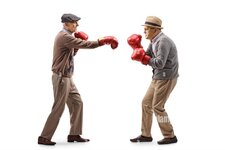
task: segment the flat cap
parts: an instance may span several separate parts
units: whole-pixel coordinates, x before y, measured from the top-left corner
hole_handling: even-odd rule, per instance
[[[61,18],[61,22],[63,23],[68,22],[74,22],[80,20],[81,18],[73,14],[63,14]]]

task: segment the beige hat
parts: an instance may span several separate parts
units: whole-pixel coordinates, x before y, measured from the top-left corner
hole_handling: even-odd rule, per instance
[[[163,27],[161,27],[162,23],[161,19],[157,18],[159,17],[153,16],[147,16],[145,23],[143,26],[147,26],[156,28],[163,29]]]

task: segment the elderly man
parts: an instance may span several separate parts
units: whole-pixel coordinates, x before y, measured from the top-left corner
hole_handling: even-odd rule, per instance
[[[77,32],[78,22],[80,18],[73,14],[63,14],[61,18],[61,22],[63,23],[63,28],[57,35],[54,42],[53,59],[52,70],[53,72],[52,79],[54,95],[54,103],[52,107],[52,110],[48,117],[42,132],[38,139],[38,144],[49,145],[54,145],[57,143],[50,141],[56,129],[66,104],[67,104],[69,110],[70,116],[70,125],[71,125],[69,134],[67,138],[67,142],[88,142],[90,139],[85,139],[80,136],[82,133],[83,104],[79,93],[71,77],[72,77],[74,69],[74,65],[73,58],[76,54],[79,49],[93,49],[106,44],[110,44],[112,49],[117,48],[118,42],[116,38],[112,36],[108,36],[100,38],[96,41],[87,41],[88,37],[84,32]]]
[[[153,75],[151,83],[143,99],[142,104],[142,120],[141,135],[133,139],[130,139],[131,142],[151,142],[153,139],[151,133],[151,129],[152,123],[153,111],[157,118],[158,124],[162,133],[164,137],[162,140],[158,141],[158,144],[165,144],[176,143],[177,141],[171,122],[169,120],[168,116],[164,107],[167,100],[169,96],[173,90],[177,82],[178,74],[178,61],[177,50],[175,45],[173,41],[161,31],[162,27],[162,21],[158,17],[152,16],[148,16],[145,22],[144,27],[145,38],[151,41],[146,53],[143,49],[141,42],[141,35],[135,34],[131,35],[128,39],[128,44],[133,48],[133,52],[131,57],[133,60],[140,61],[142,64],[151,66],[153,70]]]

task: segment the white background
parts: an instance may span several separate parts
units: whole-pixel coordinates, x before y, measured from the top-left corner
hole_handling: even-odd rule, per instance
[[[221,0],[190,0],[186,1],[176,0],[131,0],[127,1],[117,0],[48,0],[1,0],[0,5],[0,99],[0,149],[21,149],[25,150],[48,149],[74,149],[78,150],[127,149],[131,150],[148,149],[224,149],[224,136],[225,132],[224,113],[224,90],[225,80],[224,61],[225,23],[224,18],[225,10]],[[127,37],[134,33],[144,34],[142,25],[148,15],[155,15],[161,18],[163,22],[163,32],[173,39],[178,48],[180,67],[180,76],[176,87],[166,104],[166,108],[179,141],[177,144],[163,146],[157,145],[157,140],[163,138],[155,119],[152,128],[154,142],[133,144],[128,140],[139,135],[141,126],[141,101],[151,81],[151,68],[129,58],[132,52],[126,41]],[[81,17],[78,30],[86,32],[89,36],[89,40],[95,40],[100,37],[113,34],[119,41],[119,47],[115,50],[111,50],[110,45],[91,50],[80,50],[75,58],[75,68],[74,81],[80,92],[84,103],[83,137],[92,139],[89,143],[67,143],[66,138],[69,131],[69,114],[66,108],[52,140],[58,143],[53,147],[42,146],[37,144],[37,139],[41,132],[53,103],[53,95],[51,79],[52,50],[55,36],[62,28],[60,18],[63,13],[73,13]],[[146,48],[150,42],[143,38],[142,45]]]

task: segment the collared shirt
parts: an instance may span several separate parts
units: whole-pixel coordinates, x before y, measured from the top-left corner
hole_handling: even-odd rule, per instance
[[[173,79],[178,77],[178,59],[177,50],[175,45],[173,41],[167,36],[162,32],[160,32],[152,41],[149,45],[149,46],[146,52],[151,58],[149,62],[149,65],[152,66],[153,70],[153,79],[161,80],[166,79]]]
[[[154,54],[156,52],[155,48],[158,41],[160,37],[163,33],[161,31],[157,36],[153,38],[151,42],[152,43],[152,47]]]
[[[71,33],[70,31],[65,29],[64,27],[62,30],[62,31],[67,33],[71,35],[72,35],[72,31]]]

